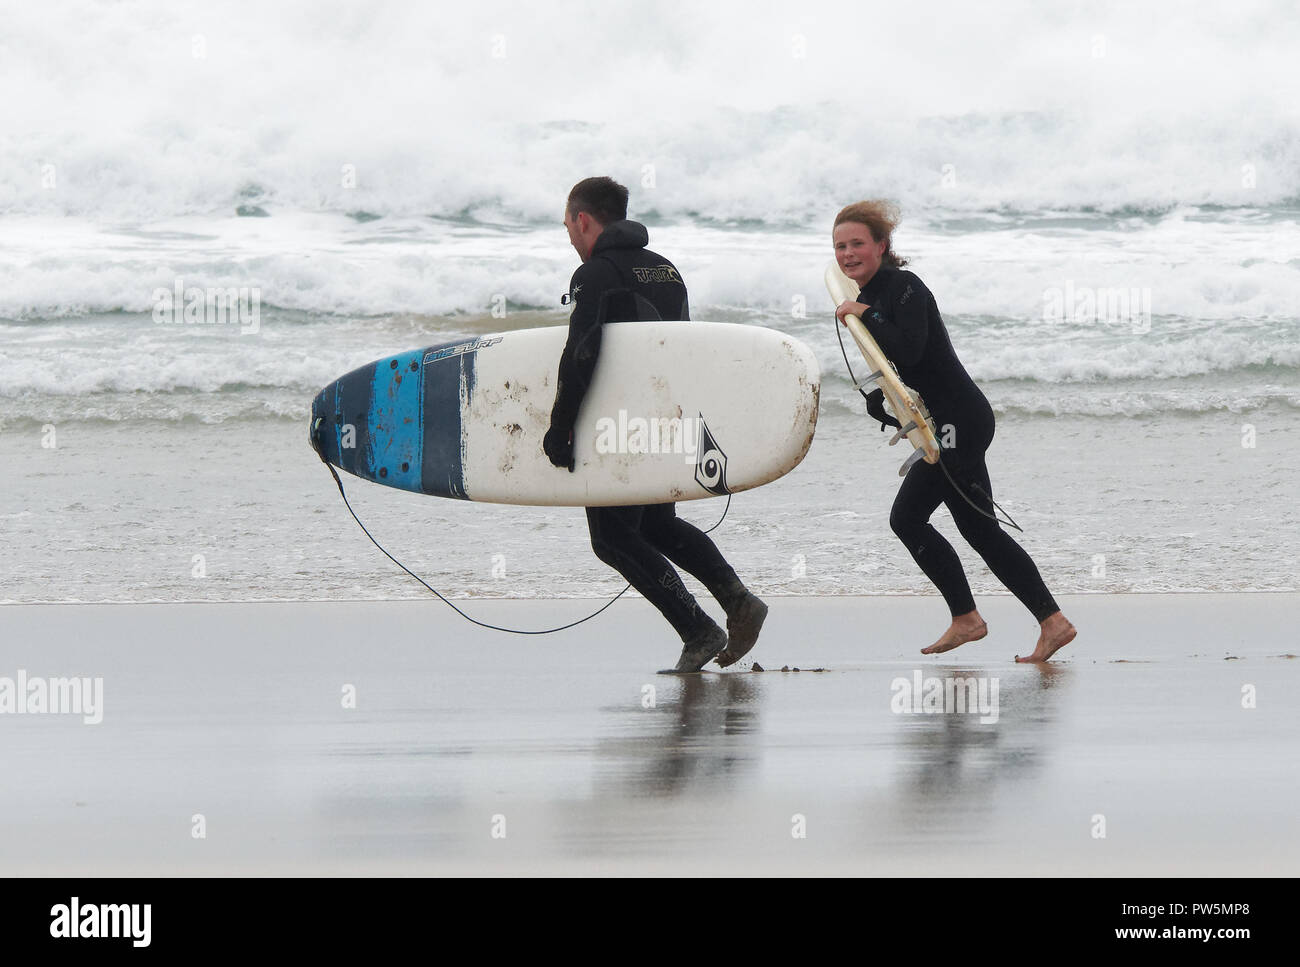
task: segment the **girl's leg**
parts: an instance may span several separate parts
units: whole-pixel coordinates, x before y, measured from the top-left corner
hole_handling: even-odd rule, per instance
[[[944,499],[962,536],[987,564],[994,575],[1041,622],[1059,610],[1031,557],[994,519],[967,503],[945,478],[947,489]],[[959,463],[951,460],[948,469],[971,500],[990,515],[994,513],[991,484],[982,452],[977,458]]]
[[[987,628],[975,608],[969,585],[955,550],[928,521],[944,498],[948,485],[940,467],[921,462],[914,465],[905,478],[893,505],[890,518],[891,528],[903,543],[917,564],[945,598],[953,619],[949,628],[935,643],[922,650],[926,654],[942,652],[985,636]]]
[[[949,482],[945,500],[963,537],[987,564],[992,572],[1040,622],[1040,635],[1034,652],[1025,658],[1016,657],[1016,661],[1045,661],[1075,637],[1076,632],[1072,624],[1064,617],[1029,554],[993,519],[981,513],[954,490]],[[948,468],[971,500],[990,514],[994,513],[991,484],[982,452],[978,459]]]

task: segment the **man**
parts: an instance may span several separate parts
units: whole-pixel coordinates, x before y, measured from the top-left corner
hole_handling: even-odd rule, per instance
[[[643,225],[626,219],[628,190],[605,176],[581,180],[569,193],[564,220],[572,244],[583,264],[573,274],[569,288],[573,307],[568,338],[559,365],[556,398],[543,448],[554,466],[573,470],[573,427],[596,366],[604,322],[689,319],[686,287],[672,262],[645,248],[649,236]],[[618,572],[664,615],[684,641],[676,672],[696,672],[714,657],[723,668],[745,656],[755,643],[768,609],[762,601],[746,589],[706,534],[675,515],[675,504],[586,508],[594,553]],[[725,633],[698,605],[672,566],[676,564],[703,583],[726,611],[728,629]]]

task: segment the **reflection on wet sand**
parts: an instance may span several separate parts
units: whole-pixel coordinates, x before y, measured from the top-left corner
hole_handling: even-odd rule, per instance
[[[957,832],[976,835],[995,810],[1004,786],[1032,778],[1052,753],[1055,726],[1072,672],[1067,666],[1038,665],[1036,675],[1006,674],[1006,668],[942,665],[925,668],[927,678],[998,678],[997,721],[982,723],[980,714],[958,713],[896,715],[897,727],[889,745],[895,761],[883,820],[892,819],[910,830],[936,834],[946,826]]]
[[[1061,707],[1073,674],[1067,666],[1050,666],[1024,671],[998,666],[933,665],[922,668],[924,678],[997,680],[997,720],[982,722],[979,708],[966,712],[896,714],[890,709],[890,681],[914,674],[914,667],[830,672],[814,691],[835,694],[837,704],[856,695],[856,714],[825,724],[827,738],[812,734],[776,739],[763,731],[763,704],[787,705],[803,682],[757,674],[686,676],[656,687],[656,706],[631,713],[623,706],[606,708],[608,733],[595,744],[592,799],[583,804],[582,836],[569,840],[575,853],[586,854],[599,849],[630,853],[655,850],[657,844],[669,841],[715,849],[723,830],[706,820],[711,813],[749,824],[765,812],[774,818],[762,850],[777,848],[777,822],[787,822],[791,809],[817,816],[821,830],[869,856],[884,848],[939,841],[959,844],[991,839],[1008,818],[1000,814],[1014,790],[1033,783],[1053,753]]]
[[[665,679],[667,684],[655,686],[655,705],[635,716],[636,731],[599,740],[594,751],[599,768],[594,793],[597,798],[659,797],[724,791],[736,780],[752,770],[759,757],[759,747],[754,740],[759,728],[759,704],[763,691],[761,675],[745,673],[689,675]]]
[[[370,872],[836,872],[880,875],[1151,872],[1290,875],[1297,869],[1292,815],[1297,704],[1277,700],[1297,687],[1300,665],[1283,657],[1275,635],[1296,601],[1193,596],[1176,599],[1090,600],[1091,651],[1043,668],[993,658],[935,664],[894,650],[886,659],[863,660],[864,648],[903,638],[933,601],[872,601],[872,641],[862,645],[856,601],[786,601],[769,648],[829,666],[826,674],[730,673],[673,678],[649,675],[637,631],[620,629],[627,650],[593,662],[610,635],[594,628],[539,646],[460,634],[429,644],[442,613],[388,604],[9,608],[6,625],[13,668],[105,669],[108,717],[92,730],[49,716],[15,716],[0,761],[25,780],[0,799],[0,821],[17,831],[0,848],[4,868],[23,871]],[[999,679],[997,722],[980,723],[980,713],[896,713],[890,683],[919,671],[923,677]],[[201,807],[220,833],[215,852],[174,825]],[[558,605],[530,605],[516,624],[554,624]],[[314,643],[308,659],[282,637],[286,625]],[[358,685],[358,707],[338,704],[342,682]],[[390,630],[381,649],[357,649],[380,626]],[[993,599],[988,611],[1014,614],[1018,601]],[[1261,701],[1245,706],[1242,690],[1258,683]],[[510,625],[508,602],[494,618]]]

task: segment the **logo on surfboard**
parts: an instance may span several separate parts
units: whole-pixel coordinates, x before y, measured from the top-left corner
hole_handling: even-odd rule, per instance
[[[699,431],[698,454],[695,471],[695,480],[709,493],[715,495],[724,495],[730,493],[726,484],[726,470],[727,458],[713,437],[701,413],[699,419]]]
[[[476,339],[470,342],[444,348],[426,353],[422,362],[427,365],[431,362],[451,356],[475,352],[481,348],[489,347],[500,342],[502,337],[496,337],[485,339]]]

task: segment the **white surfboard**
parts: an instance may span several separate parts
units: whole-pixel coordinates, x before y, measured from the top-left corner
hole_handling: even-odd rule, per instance
[[[409,351],[361,367],[322,390],[313,404],[311,443],[328,462],[366,479],[415,492],[511,505],[602,506],[675,502],[744,491],[777,479],[795,467],[809,449],[817,421],[820,372],[813,352],[799,340],[759,326],[702,322],[625,322],[605,324],[596,371],[575,425],[574,472],[553,466],[541,449],[555,395],[558,364],[568,335],[567,326],[519,330]]]
[[[860,386],[873,381],[882,391],[893,415],[902,426],[889,442],[892,447],[905,437],[914,446],[915,452],[900,468],[899,475],[903,476],[917,459],[933,464],[939,460],[939,447],[932,420],[921,402],[901,381],[893,364],[883,352],[857,315],[847,314],[846,319],[847,327],[871,370]],[[830,261],[824,276],[827,289],[836,306],[846,301],[856,301],[861,287],[843,273],[836,261]]]

